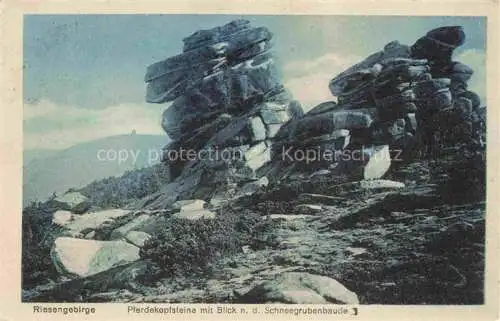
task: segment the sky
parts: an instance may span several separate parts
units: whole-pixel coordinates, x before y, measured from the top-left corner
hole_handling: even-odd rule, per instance
[[[114,135],[127,134],[134,130],[139,134],[165,134],[161,128],[161,114],[169,105],[145,103],[144,73],[148,65],[180,53],[183,45],[182,39],[201,29],[207,29],[224,24],[235,19],[247,19],[255,26],[266,26],[273,34],[274,52],[283,83],[307,110],[322,102],[334,99],[328,88],[329,80],[353,64],[382,49],[387,42],[397,40],[404,44],[410,44],[433,28],[448,25],[462,25],[467,35],[466,43],[455,51],[454,59],[472,67],[475,72],[469,84],[470,89],[476,91],[484,102],[486,95],[486,17],[419,17],[397,16],[303,16],[269,15],[265,16],[231,15],[26,15],[24,21],[24,108],[24,149],[61,149],[79,143]]]

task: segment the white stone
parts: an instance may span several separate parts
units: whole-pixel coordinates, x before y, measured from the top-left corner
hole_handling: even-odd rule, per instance
[[[190,200],[183,200],[177,201],[171,206],[175,209],[178,209],[182,211],[202,210],[206,206],[206,202],[202,200],[197,199],[194,199]]]
[[[247,151],[245,153],[246,165],[250,167],[254,171],[258,169],[271,160],[270,149],[264,141],[260,143],[253,146]]]
[[[323,169],[316,171],[312,173],[309,177],[310,178],[312,178],[318,176],[323,176],[330,175],[331,173],[331,171],[327,169]]]
[[[364,148],[365,156],[368,160],[364,167],[364,179],[377,179],[382,177],[388,170],[391,164],[391,159],[388,145],[381,146],[375,146],[371,148]]]
[[[88,240],[63,237],[58,237],[55,241],[50,254],[53,262],[57,270],[62,274],[72,276],[84,277],[105,271],[113,267],[129,263],[139,259],[139,248],[129,243],[122,241],[106,241]]]
[[[275,279],[270,281],[266,281],[257,285],[245,294],[243,296],[243,301],[251,303],[277,303],[281,302],[285,303],[306,304],[325,304],[329,303],[344,304],[359,304],[359,300],[356,294],[348,289],[339,282],[329,277],[300,272],[285,272],[277,275]]]
[[[374,179],[376,180],[365,180],[360,182],[360,187],[363,189],[371,190],[376,189],[397,189],[404,188],[405,184],[404,183],[390,180],[378,179]]]
[[[252,117],[250,120],[250,124],[252,135],[252,139],[254,142],[266,140],[266,128],[261,118],[259,117]]]
[[[322,206],[315,204],[299,204],[294,208],[294,212],[297,213],[301,213],[314,214],[322,212]]]
[[[57,211],[53,214],[52,223],[53,224],[61,226],[65,226],[72,220],[73,216],[73,215],[71,212],[62,210],[58,210],[60,211]]]
[[[263,215],[262,220],[270,219],[271,220],[288,220],[286,221],[293,220],[305,219],[312,216],[310,215],[295,215],[277,214],[270,214],[272,215],[264,216]]]
[[[357,256],[368,252],[367,251],[365,248],[353,247],[347,247],[346,250],[349,253],[353,256]]]

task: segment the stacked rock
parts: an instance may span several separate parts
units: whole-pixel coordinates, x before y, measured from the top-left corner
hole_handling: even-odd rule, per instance
[[[411,158],[416,146],[422,146],[428,154],[445,143],[452,144],[465,139],[456,135],[457,127],[463,129],[463,136],[473,136],[474,126],[479,120],[479,97],[467,89],[467,82],[472,74],[472,69],[460,63],[452,61],[453,50],[464,43],[465,35],[461,27],[439,27],[430,31],[412,46],[403,45],[396,41],[387,44],[382,51],[373,54],[361,62],[351,67],[331,80],[329,87],[337,102],[327,102],[314,107],[301,120],[297,119],[285,125],[277,136],[282,140],[273,147],[274,162],[292,166],[297,170],[297,163],[292,162],[288,155],[313,155],[312,159],[305,156],[306,164],[299,170],[314,170],[327,166],[335,169],[339,173],[346,173],[361,166],[363,178],[375,178],[384,174],[393,161]],[[441,142],[436,141],[439,136],[443,138]]]
[[[174,150],[178,156],[181,150],[215,150],[220,151],[235,147],[242,146],[246,156],[250,157],[256,148],[261,152],[257,153],[261,159],[266,159],[270,142],[283,124],[295,116],[302,114],[302,109],[280,82],[277,69],[270,51],[272,35],[266,27],[253,28],[247,20],[236,20],[222,26],[207,30],[201,30],[184,39],[183,53],[152,65],[148,67],[144,81],[148,82],[146,100],[152,103],[173,102],[163,114],[162,127],[173,140],[164,150],[166,156]],[[188,162],[184,159],[173,160],[165,157],[174,179],[180,174]],[[246,159],[247,163],[252,164],[251,159]],[[260,162],[253,167],[259,167]]]
[[[469,67],[452,59],[453,51],[465,42],[465,34],[461,26],[451,26],[438,28],[430,31],[423,37],[417,40],[415,44],[411,46],[411,57],[427,59],[431,68],[430,72],[433,78],[444,78],[449,79],[449,88],[451,92],[453,103],[451,107],[441,110],[437,113],[428,112],[425,108],[420,113],[420,123],[427,128],[421,132],[427,139],[428,145],[438,150],[442,145],[472,144],[484,146],[483,139],[485,120],[482,116],[480,97],[468,89],[468,82],[473,74],[473,70]],[[438,142],[432,140],[436,135],[440,137]]]
[[[436,85],[434,89],[428,82],[432,80],[426,59],[418,59],[391,57],[380,59],[370,66],[364,66],[341,74],[330,82],[330,90],[338,99],[338,103],[332,102],[323,103],[315,107],[293,126],[289,125],[282,130],[290,129],[285,135],[284,143],[273,149],[276,155],[291,148],[294,154],[312,155],[315,160],[308,159],[303,169],[313,170],[333,164],[339,173],[346,173],[360,165],[363,169],[361,173],[363,178],[377,178],[385,173],[391,164],[391,151],[396,152],[411,143],[416,131],[416,120],[415,113],[421,100],[430,101],[443,108],[451,105],[451,94],[447,86],[450,81],[440,80],[431,83]],[[425,91],[420,87],[430,89]]]

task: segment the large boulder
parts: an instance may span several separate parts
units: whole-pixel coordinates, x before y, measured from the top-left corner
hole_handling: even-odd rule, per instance
[[[52,200],[55,206],[62,210],[66,210],[76,214],[80,214],[86,212],[90,207],[90,203],[89,199],[85,196],[78,192],[69,192]]]
[[[465,40],[465,34],[462,26],[446,26],[445,27],[441,27],[431,30],[424,36],[418,39],[411,47],[411,53],[412,57],[429,59],[441,63],[439,64],[451,62],[451,58],[454,50],[455,49],[463,44]]]
[[[96,274],[117,266],[129,263],[139,259],[139,248],[129,243],[122,241],[106,241],[88,240],[65,237],[58,237],[55,241],[50,253],[52,261],[59,273],[68,276],[84,277]]]
[[[347,174],[356,179],[378,179],[384,176],[391,166],[391,157],[389,147],[388,145],[381,145],[379,146],[362,146],[361,148],[349,149],[344,150],[342,154],[338,157],[339,163],[337,167],[335,168],[336,174]]]
[[[330,303],[341,304],[359,304],[359,300],[356,294],[348,289],[338,281],[328,277],[301,272],[287,272],[279,275],[273,280],[266,281],[257,285],[238,299],[243,303],[284,303],[307,304],[326,304]]]
[[[410,58],[411,52],[410,47],[402,44],[397,41],[394,41],[387,44],[384,49],[371,55],[364,60],[349,68],[331,80],[329,84],[330,90],[334,96],[338,96],[348,90],[352,89],[353,82],[366,79],[373,79],[380,71],[378,66],[374,67],[377,63],[392,58],[402,58],[400,57]]]

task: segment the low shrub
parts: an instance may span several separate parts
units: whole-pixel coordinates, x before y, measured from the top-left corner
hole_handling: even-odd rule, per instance
[[[160,276],[165,277],[197,273],[210,273],[212,265],[220,258],[240,252],[243,246],[250,243],[254,227],[260,219],[260,215],[250,211],[235,212],[224,208],[213,220],[202,219],[195,221],[172,219],[166,229],[154,235],[141,250],[140,254],[142,259],[151,259],[160,265],[163,270]]]
[[[168,168],[161,164],[158,164],[153,166],[136,170],[128,171],[119,177],[110,177],[95,181],[77,191],[88,197],[94,209],[121,208],[132,202],[154,193],[158,191],[163,185],[169,182]]]
[[[60,228],[52,224],[52,213],[59,209],[51,206],[50,202],[44,203],[34,202],[23,210],[22,221],[22,260],[21,264],[22,270],[22,288],[29,288],[37,284],[46,282],[55,277],[57,274],[50,258],[50,251],[56,236],[60,233]]]

